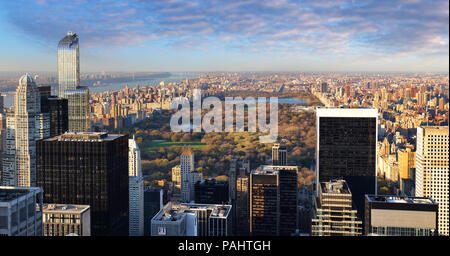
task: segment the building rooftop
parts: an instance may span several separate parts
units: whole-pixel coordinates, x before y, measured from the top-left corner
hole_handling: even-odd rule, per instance
[[[38,190],[42,190],[40,188],[36,187],[16,187],[4,186],[0,186],[0,202],[8,202],[16,199],[27,194],[32,191]]]
[[[44,213],[66,213],[79,214],[84,212],[91,208],[90,207],[89,205],[82,205],[62,204],[43,204],[42,208]]]
[[[321,182],[322,193],[344,194],[351,194],[350,190],[345,180],[331,180],[333,181],[325,182]]]
[[[183,219],[187,213],[194,213],[198,210],[210,210],[211,212],[210,217],[223,218],[227,217],[231,210],[231,205],[204,204],[182,203],[178,203],[170,202],[165,205],[163,209],[158,212],[153,219],[155,221],[178,221]]]
[[[120,134],[109,134],[106,132],[67,132],[63,134],[42,140],[45,141],[82,141],[91,142],[110,141],[114,140],[120,137],[126,135]]]
[[[363,108],[335,108],[317,107],[316,109],[316,113],[317,117],[351,117],[358,118],[362,117],[363,118],[370,117],[375,118],[379,115],[377,109]]]
[[[296,166],[287,166],[269,165],[261,165],[256,169],[252,171],[252,174],[257,175],[275,175],[277,174],[279,170],[298,170],[298,167]]]
[[[366,199],[367,198],[369,202],[393,203],[404,204],[429,204],[427,205],[433,204],[437,204],[433,199],[425,197],[413,197],[407,196],[387,195],[366,195]]]

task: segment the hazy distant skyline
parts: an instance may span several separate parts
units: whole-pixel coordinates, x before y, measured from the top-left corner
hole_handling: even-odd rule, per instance
[[[69,30],[78,33],[80,40],[80,72],[121,71],[173,72],[178,71],[261,71],[324,72],[449,72],[449,1],[424,1],[414,0],[392,1],[377,0],[369,1],[320,1],[316,0],[298,1],[279,0],[275,1],[184,1],[178,0],[158,1],[100,1],[90,2],[82,0],[62,1],[39,0],[35,1],[0,1],[0,71],[56,71],[56,46]]]

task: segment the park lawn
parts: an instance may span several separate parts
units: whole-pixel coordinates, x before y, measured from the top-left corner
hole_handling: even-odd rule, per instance
[[[202,143],[201,141],[192,141],[184,142],[160,141],[151,141],[148,146],[149,149],[155,149],[164,147],[179,146],[184,146],[189,145],[194,149],[200,149],[205,146],[206,146],[206,143]]]

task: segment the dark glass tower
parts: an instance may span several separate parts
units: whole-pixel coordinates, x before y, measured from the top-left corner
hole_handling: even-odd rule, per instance
[[[194,185],[195,195],[195,202],[198,204],[223,204],[228,203],[229,199],[229,187],[227,181],[218,181],[214,180],[207,180],[199,181]]]
[[[251,173],[250,178],[250,231],[252,235],[261,236],[269,235],[270,236],[289,236],[296,232],[297,224],[297,174],[298,168],[295,166],[277,166],[263,165]]]
[[[278,188],[278,176],[276,173],[256,170],[251,173],[250,178],[250,233],[254,236],[279,236],[279,226],[278,217],[279,211]]]
[[[42,86],[38,88],[41,94],[41,113],[49,113],[50,125],[50,138],[62,134],[68,130],[68,100],[63,98],[59,98],[55,96],[50,96],[50,87]]]
[[[272,146],[272,165],[282,166],[286,166],[287,164],[287,148],[286,146],[282,144],[277,143]]]
[[[345,179],[352,193],[354,205],[358,212],[360,219],[364,221],[364,198],[365,194],[376,194],[376,156],[377,128],[377,109],[361,109],[317,108],[316,117],[317,140],[316,153],[317,174],[316,177],[316,196],[318,192],[317,186],[321,183],[336,179]]]
[[[37,185],[44,189],[44,203],[79,204],[91,205],[91,235],[128,235],[128,136],[124,135],[101,133],[66,133],[62,135],[37,141]]]

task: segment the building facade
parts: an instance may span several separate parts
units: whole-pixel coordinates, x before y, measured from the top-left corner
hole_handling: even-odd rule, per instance
[[[42,188],[36,187],[22,187],[0,186],[0,236],[42,236],[43,234],[42,222],[43,192]]]
[[[287,166],[287,149],[286,145],[278,143],[275,143],[272,147],[272,165],[285,166]]]
[[[297,200],[297,174],[298,170],[297,166],[283,166],[263,165],[250,173],[250,234],[258,236],[289,236],[296,232],[298,219]]]
[[[321,183],[319,189],[319,196],[315,197],[313,211],[311,234],[313,236],[358,236],[362,235],[362,221],[358,220],[357,211],[352,208],[352,194],[345,181],[346,180],[333,180],[335,181],[323,182]]]
[[[180,204],[172,202],[169,202],[153,217],[151,230],[152,236],[228,236],[232,235],[231,205],[198,204],[188,203],[184,203]]]
[[[336,179],[344,179],[347,183],[352,193],[352,198],[359,216],[361,220],[364,220],[364,194],[376,194],[377,171],[377,126],[378,114],[376,109],[322,108],[317,108],[316,111],[316,166],[317,170],[316,181],[316,196],[318,196],[320,183]]]
[[[79,40],[78,35],[70,31],[69,31],[65,37],[61,39],[58,45],[58,80],[59,90],[58,95],[59,97],[68,99],[68,130],[72,132],[86,132],[90,131],[89,110],[89,88],[80,86],[80,72],[79,49]]]
[[[129,167],[129,232],[130,236],[144,236],[144,182],[141,167],[141,163],[140,150],[134,138],[129,140],[129,157],[128,155]]]
[[[199,181],[194,185],[195,195],[195,202],[199,204],[217,204],[228,203],[229,199],[229,195],[228,191],[229,187],[228,185],[228,181],[217,181],[213,179],[211,180],[207,180]]]
[[[90,206],[88,205],[55,204],[43,204],[43,230],[44,236],[91,236],[90,210]]]
[[[16,91],[15,98],[15,165],[17,176],[16,185],[20,187],[31,187],[36,185],[36,139],[39,139],[39,129],[40,101],[41,101],[40,94],[34,80],[30,75],[26,74],[21,77],[19,81],[19,85]]]
[[[420,197],[394,196],[388,195],[365,195],[365,201],[366,219],[364,229],[364,235],[396,236],[426,236],[437,235],[438,225],[438,204],[430,198]]]
[[[129,235],[129,213],[128,139],[127,135],[101,133],[66,133],[59,136],[37,141],[37,150],[38,186],[44,188],[44,202],[55,204],[70,204],[89,205],[91,209],[91,234],[95,236],[100,235]]]
[[[416,164],[415,195],[418,197],[431,197],[439,206],[439,234],[449,236],[449,147],[449,126],[432,126],[430,127],[417,127],[417,139],[416,144],[417,148],[416,153]]]

